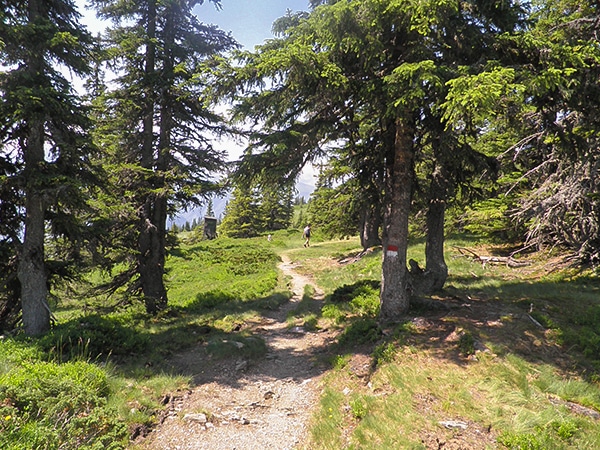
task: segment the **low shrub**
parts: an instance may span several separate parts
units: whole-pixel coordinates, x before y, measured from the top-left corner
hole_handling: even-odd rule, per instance
[[[56,327],[48,334],[39,340],[39,345],[44,352],[55,354],[60,360],[69,360],[75,358],[96,359],[112,355],[119,356],[127,356],[145,352],[149,346],[149,339],[147,335],[140,332],[117,317],[104,317],[97,315],[91,315],[69,321]]]
[[[346,284],[334,290],[330,297],[329,301],[333,303],[347,303],[352,301],[353,299],[362,295],[369,296],[375,292],[379,293],[380,285],[380,281],[372,280],[362,280],[350,285]]]
[[[25,361],[0,376],[0,449],[48,449],[71,448],[85,449],[124,448],[128,438],[127,428],[119,418],[117,413],[107,406],[109,387],[106,372],[95,365],[80,361],[57,364],[43,361],[29,362]]]
[[[371,318],[360,318],[349,325],[341,334],[338,340],[340,345],[357,345],[376,342],[381,336],[382,332],[376,321]]]

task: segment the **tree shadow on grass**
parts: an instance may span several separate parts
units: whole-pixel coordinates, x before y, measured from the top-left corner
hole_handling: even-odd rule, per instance
[[[428,351],[459,366],[470,364],[478,351],[483,351],[503,355],[514,354],[530,362],[550,364],[564,372],[576,370],[583,377],[597,379],[600,367],[600,280],[594,277],[579,278],[574,281],[507,281],[499,278],[491,279],[487,285],[474,278],[452,276],[445,289],[428,299],[414,299],[403,321],[381,329],[377,323],[377,313],[348,314],[344,319],[343,332],[333,352],[350,353],[358,349],[364,354],[390,342],[398,346],[411,346]],[[349,305],[353,303],[369,289],[377,288],[378,281],[362,280],[353,284],[338,288],[326,302]]]
[[[420,306],[411,308],[405,322],[397,327],[403,331],[403,343],[429,350],[457,364],[468,364],[478,351],[487,351],[502,355],[514,354],[530,362],[549,364],[563,371],[577,371],[582,377],[597,378],[600,367],[600,281],[593,278],[557,282],[533,281],[512,281],[494,280],[493,285],[482,287],[480,283],[466,278],[451,277],[445,289]],[[460,285],[460,289],[454,287],[453,283]]]

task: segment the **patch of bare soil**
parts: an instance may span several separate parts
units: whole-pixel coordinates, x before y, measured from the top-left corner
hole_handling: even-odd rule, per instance
[[[286,318],[302,299],[305,285],[312,284],[308,278],[297,273],[289,259],[285,257],[279,268],[291,278],[292,299],[270,316],[245,326],[264,339],[268,347],[267,357],[255,360],[235,359],[212,361],[206,359],[205,353],[199,348],[188,350],[174,357],[171,363],[176,370],[193,375],[195,386],[190,390],[165,399],[167,407],[159,425],[145,438],[137,443],[137,448],[166,450],[201,449],[254,450],[275,449],[279,450],[303,448],[307,438],[308,424],[319,399],[321,379],[327,368],[322,362],[323,356],[335,336],[329,331],[308,331],[301,327],[287,327]],[[318,289],[312,301],[321,302],[323,295]]]

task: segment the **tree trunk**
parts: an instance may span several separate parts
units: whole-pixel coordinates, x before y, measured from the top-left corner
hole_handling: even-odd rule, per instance
[[[362,212],[361,223],[361,231],[360,236],[361,244],[364,250],[381,244],[381,240],[379,236],[379,229],[381,225],[381,217],[380,204],[373,204],[371,205],[366,205]]]
[[[413,140],[413,128],[409,113],[396,119],[395,125],[395,138],[393,152],[393,156],[386,161],[385,201],[383,247],[382,278],[380,300],[380,319],[384,322],[394,322],[399,320],[402,314],[408,310],[410,301],[409,288],[409,275],[406,264],[408,241],[408,222],[410,209],[412,189],[412,174],[414,157]]]
[[[25,218],[23,244],[19,258],[17,273],[20,284],[23,323],[25,334],[33,336],[43,334],[50,329],[50,312],[47,302],[48,292],[44,245],[45,233],[45,210],[43,194],[40,188],[40,175],[45,161],[44,148],[44,117],[31,117],[28,124],[29,128],[27,140],[23,148],[23,155],[25,171]],[[43,60],[40,54],[32,54],[27,62],[27,70],[32,80],[36,79],[43,70]],[[44,2],[33,0],[28,3],[28,22],[35,23],[44,13]]]
[[[148,181],[149,187],[140,216],[140,232],[138,246],[139,252],[138,267],[141,287],[144,297],[146,312],[154,314],[166,308],[167,304],[167,294],[163,279],[165,258],[166,220],[166,200],[160,187],[163,179],[163,174],[154,174]],[[156,36],[156,2],[152,0],[148,2],[148,20],[147,27],[148,39],[145,58],[145,74],[147,78],[145,105],[145,112],[143,122],[143,139],[141,159],[141,167],[156,172],[158,166],[154,153],[154,128],[155,96],[152,79],[155,75],[156,47],[154,43]]]
[[[27,143],[24,152],[26,176],[25,199],[25,222],[24,239],[17,271],[21,289],[21,297],[24,329],[26,334],[33,336],[42,334],[48,331],[50,327],[50,312],[47,302],[48,287],[44,260],[45,214],[43,195],[37,186],[39,182],[40,170],[44,162],[44,153],[43,122],[39,121],[31,125]]]
[[[430,293],[440,289],[444,286],[446,280],[448,275],[448,268],[445,262],[444,253],[444,225],[448,186],[447,177],[444,169],[438,162],[434,171],[431,182],[429,207],[426,215],[427,233],[425,253],[426,253],[426,265],[425,272],[429,280]]]
[[[165,258],[165,221],[161,223],[160,217],[166,216],[165,198],[151,195],[147,200],[143,209],[145,218],[139,241],[139,248],[140,252],[139,267],[140,281],[145,303],[146,311],[150,314],[154,314],[166,308],[168,301],[163,279]]]

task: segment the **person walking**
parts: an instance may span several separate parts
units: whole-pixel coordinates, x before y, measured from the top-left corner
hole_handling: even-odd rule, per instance
[[[305,239],[304,247],[310,247],[311,227],[309,223],[304,229],[303,232],[303,236]]]

